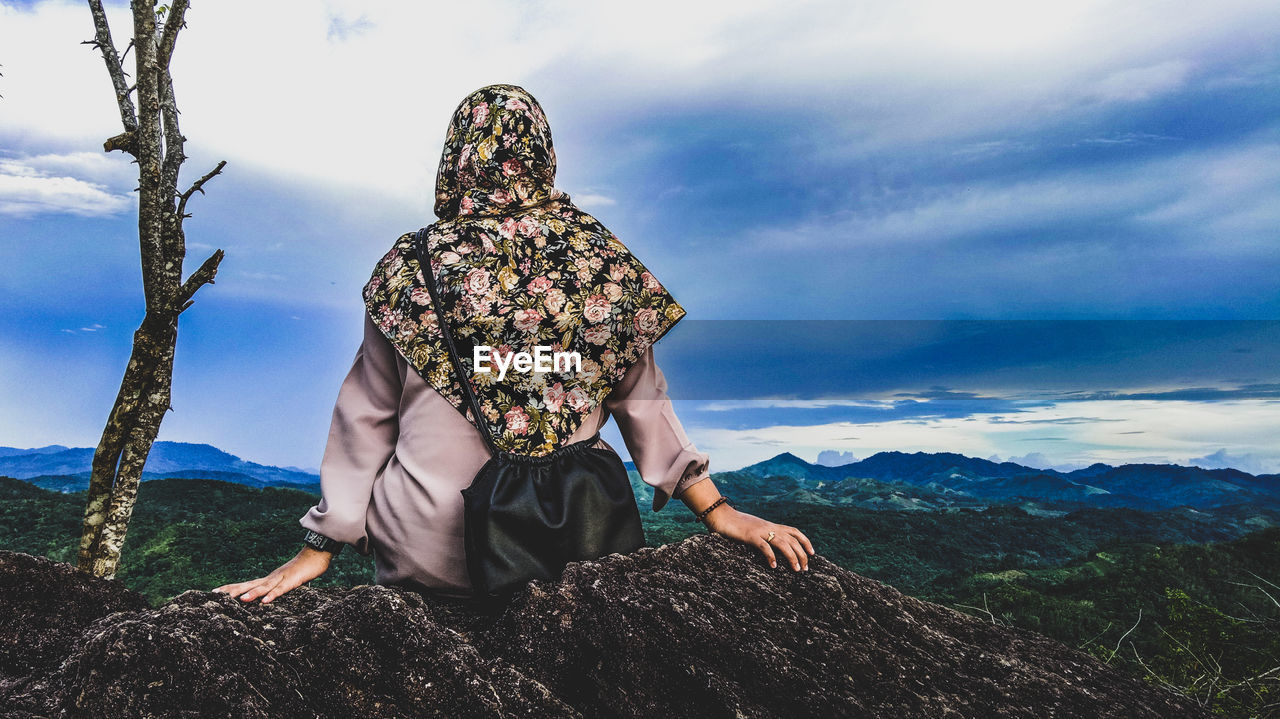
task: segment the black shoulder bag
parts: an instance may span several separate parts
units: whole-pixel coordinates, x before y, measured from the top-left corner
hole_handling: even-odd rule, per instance
[[[611,449],[594,447],[600,436],[565,445],[544,456],[521,455],[498,450],[487,427],[487,422],[464,369],[435,286],[436,279],[422,246],[423,230],[415,237],[415,248],[451,361],[491,457],[462,492],[465,506],[465,542],[466,560],[475,600],[502,605],[531,579],[555,580],[569,562],[593,559],[612,553],[630,553],[646,545],[638,506],[622,459]]]

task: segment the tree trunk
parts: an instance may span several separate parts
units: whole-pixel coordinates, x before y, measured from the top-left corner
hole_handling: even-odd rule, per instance
[[[179,171],[185,157],[169,66],[178,33],[184,26],[188,0],[175,0],[158,14],[153,0],[133,0],[130,6],[133,17],[136,83],[128,85],[120,55],[115,48],[101,0],[88,0],[95,27],[95,39],[86,42],[101,52],[115,91],[124,132],[104,142],[104,151],[120,150],[135,157],[139,173],[138,233],[146,311],[141,326],[135,331],[131,356],[113,406],[94,455],[78,558],[78,570],[107,578],[115,576],[145,463],[170,403],[173,362],[179,315],[192,304],[195,292],[206,283],[212,284],[224,252],[217,250],[183,282],[182,269],[186,251],[183,224],[188,199],[225,166],[225,160],[180,194],[177,189]],[[138,102],[136,110],[132,96],[136,91]]]
[[[116,401],[95,454],[78,560],[78,568],[95,576],[110,578],[115,575],[145,462],[170,402],[171,379],[177,328],[177,315],[157,321],[148,316],[135,333],[132,355]]]

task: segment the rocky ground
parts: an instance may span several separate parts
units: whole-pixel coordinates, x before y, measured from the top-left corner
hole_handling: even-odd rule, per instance
[[[570,565],[557,583],[532,582],[499,617],[483,615],[404,590],[375,586],[319,590],[300,588],[269,605],[245,604],[224,595],[192,590],[155,609],[117,582],[84,578],[67,565],[13,552],[0,552],[0,714],[7,716],[133,717],[664,717],[1125,717],[1204,717],[1187,698],[1124,676],[1078,650],[1028,631],[1006,628],[909,596],[815,556],[807,573],[769,567],[753,548],[708,533],[666,546]]]

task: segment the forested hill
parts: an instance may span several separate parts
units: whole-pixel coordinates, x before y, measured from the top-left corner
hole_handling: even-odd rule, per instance
[[[809,463],[788,452],[729,474],[765,479],[776,477],[794,479],[793,488],[827,502],[865,504],[869,489],[899,508],[931,509],[996,504],[1026,504],[1028,509],[1042,508],[1125,507],[1149,510],[1167,509],[1181,506],[1204,510],[1243,504],[1280,509],[1280,478],[1276,475],[1253,475],[1234,469],[1214,469],[1168,464],[1095,465],[1070,472],[1028,467],[1010,462],[999,463],[948,452],[880,452],[860,461],[835,467]]]
[[[1030,512],[1054,513],[1089,507],[1123,507],[1151,510],[1185,507],[1207,511],[1237,505],[1280,509],[1280,479],[1275,475],[1253,475],[1233,469],[1207,469],[1169,464],[1095,465],[1070,472],[1034,468],[1010,462],[995,462],[948,452],[880,452],[859,461],[836,467],[813,464],[787,452],[734,472],[719,473],[722,480],[736,479],[738,488],[760,495],[785,496],[798,501],[890,509],[982,508],[995,504],[1015,504]],[[187,478],[215,479],[255,487],[276,486],[318,491],[319,477],[314,470],[264,465],[242,459],[210,445],[161,441],[153,447],[142,479]],[[12,476],[55,491],[76,492],[87,489],[93,449],[52,446],[27,449],[0,446],[0,476]]]

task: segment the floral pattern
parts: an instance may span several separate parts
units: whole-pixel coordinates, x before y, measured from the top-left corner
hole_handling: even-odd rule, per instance
[[[413,232],[403,234],[377,264],[362,293],[369,313],[386,337],[425,380],[504,451],[541,457],[561,447],[641,356],[682,318],[686,312],[613,233],[572,203],[568,195],[554,187],[555,155],[545,114],[528,92],[514,85],[490,85],[471,94],[459,105],[451,121],[437,176],[435,210],[440,220],[425,228],[423,244],[444,312],[437,316],[415,253]],[[484,418],[473,417],[450,361],[439,323],[441,315],[451,330],[465,370],[470,369],[473,347],[483,345],[502,357],[548,345],[553,352],[578,352],[582,367],[539,372],[475,373],[465,376],[477,396]]]

